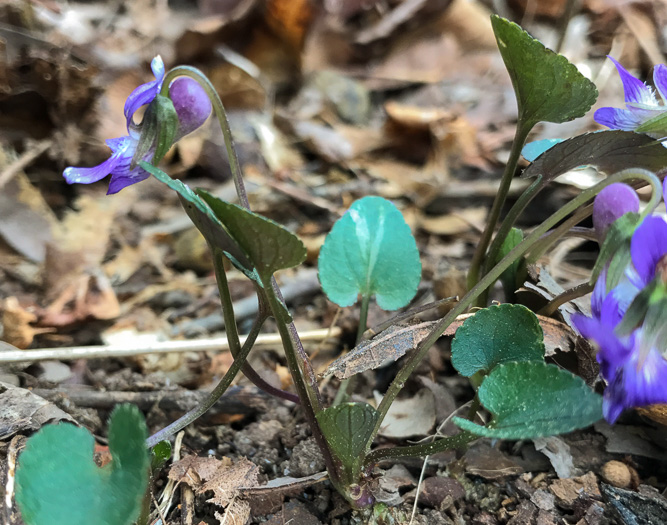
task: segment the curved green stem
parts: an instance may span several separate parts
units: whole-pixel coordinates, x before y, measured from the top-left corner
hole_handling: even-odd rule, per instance
[[[370,300],[371,296],[370,295],[363,295],[361,301],[359,323],[356,338],[356,345],[358,345],[367,329],[367,322]],[[351,376],[341,381],[335,397],[332,403],[332,406],[339,405],[347,399],[350,391],[353,387],[356,376]]]
[[[169,86],[173,80],[180,76],[185,76],[193,79],[204,89],[212,104],[213,109],[219,122],[225,143],[229,163],[240,204],[247,209],[249,209],[249,204],[240,166],[234,145],[230,127],[226,112],[219,96],[215,88],[208,78],[200,71],[194,67],[181,65],[173,68],[166,74],[162,84],[161,95],[168,96],[169,90]]]
[[[490,245],[482,267],[482,275],[486,274],[496,261],[503,243],[505,239],[523,211],[536,196],[543,187],[543,175],[538,175],[535,180],[522,194],[509,211]],[[486,290],[476,301],[476,305],[482,307],[486,304],[488,294]]]
[[[552,231],[545,235],[530,252],[526,258],[529,263],[534,263],[556,242],[568,232],[574,226],[593,213],[593,205],[591,204],[578,210],[573,216],[569,218]],[[651,198],[640,214],[640,223],[648,215],[653,212],[660,202],[662,195],[662,190],[660,181],[654,173],[647,170],[636,168],[632,168],[624,170],[613,175],[615,181],[628,181],[634,179],[639,179],[648,182],[652,187],[652,191]],[[609,177],[604,182],[609,181]]]
[[[608,178],[583,192],[556,212],[528,235],[521,243],[516,246],[471,289],[450,312],[438,322],[430,333],[408,357],[387,390],[377,410],[377,418],[373,430],[366,444],[366,451],[369,452],[373,442],[391,405],[414,370],[418,365],[431,347],[440,337],[453,321],[469,307],[481,293],[494,284],[501,274],[519,258],[528,252],[541,238],[547,231],[592,198],[605,187],[613,183],[632,178],[640,178],[646,180],[652,184],[654,192],[650,205],[658,203],[661,192],[660,181],[653,173],[642,170],[626,170],[608,177]]]
[[[363,295],[361,300],[360,313],[358,328],[356,338],[356,345],[360,342],[363,335],[367,328],[367,323],[368,315],[370,300],[370,294],[368,295]]]
[[[346,493],[346,487],[342,480],[342,470],[340,460],[333,454],[317,420],[316,416],[322,409],[318,389],[305,380],[304,375],[308,375],[304,367],[310,364],[308,360],[301,359],[303,366],[299,363],[298,354],[290,327],[294,324],[287,324],[281,321],[283,307],[280,299],[276,292],[275,283],[264,280],[263,284],[267,303],[275,319],[285,352],[286,359],[298,396],[302,400],[301,404],[312,431],[313,436],[317,442],[324,459],[331,480],[334,485],[342,494]]]
[[[563,237],[577,224],[591,215],[593,210],[593,204],[586,205],[588,206],[583,206],[570,217],[555,228],[546,233],[542,237],[535,245],[526,256],[526,260],[528,264],[533,264],[539,260],[557,241]]]
[[[593,291],[594,286],[587,282],[564,291],[564,292],[555,297],[541,309],[537,313],[538,315],[549,316],[553,314],[559,307],[568,302],[583,296]]]
[[[420,457],[431,455],[442,451],[461,448],[480,437],[466,431],[463,431],[454,436],[445,437],[432,442],[416,445],[377,449],[368,454],[365,459],[365,465],[373,464],[384,459],[421,456]]]
[[[201,416],[211,408],[225,392],[241,369],[246,360],[249,353],[252,348],[257,337],[266,318],[264,317],[257,317],[251,329],[243,346],[230,367],[216,387],[212,390],[203,402],[197,407],[191,410],[177,420],[146,439],[146,446],[150,448],[181,430]]]
[[[468,274],[468,288],[471,289],[478,281],[480,277],[480,269],[492,236],[508,194],[512,179],[516,170],[522,149],[529,133],[534,125],[532,122],[527,123],[519,121],[517,125],[516,131],[509,158],[502,176],[500,185],[492,206],[486,226],[479,243],[474,254]]]
[[[241,346],[233,308],[233,303],[223,263],[224,254],[221,250],[209,245],[213,257],[216,280],[218,287],[227,337],[232,356],[236,358],[240,351]],[[294,394],[275,387],[266,382],[247,361],[243,366],[242,371],[245,376],[254,384],[262,390],[273,396],[298,404],[300,403],[299,397]],[[268,316],[263,302],[259,300],[259,315],[264,317]]]

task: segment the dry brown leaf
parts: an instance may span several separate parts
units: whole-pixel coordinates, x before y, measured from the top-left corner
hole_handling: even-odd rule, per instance
[[[2,327],[2,339],[8,343],[20,349],[24,349],[29,347],[39,330],[30,325],[37,320],[37,316],[33,313],[21,307],[16,297],[9,297],[0,303],[2,311],[1,323]]]
[[[340,357],[331,363],[320,377],[324,377],[332,374],[341,379],[345,379],[359,373],[380,367],[383,363],[396,360],[415,348],[424,340],[439,321],[426,321],[409,325],[397,324],[381,332],[370,340],[363,341],[348,353]],[[545,356],[549,357],[555,355],[557,351],[566,352],[571,351],[575,346],[577,335],[567,324],[550,318],[539,315],[537,317],[544,334]],[[449,326],[443,333],[443,337],[453,336],[464,321],[475,314],[469,313],[460,315]]]
[[[111,285],[101,269],[101,263],[105,256],[111,230],[116,212],[122,207],[126,207],[133,199],[136,192],[130,191],[123,194],[121,198],[109,199],[103,195],[96,198],[85,195],[79,198],[76,203],[76,209],[67,213],[61,222],[53,228],[53,241],[47,245],[44,273],[44,284],[49,305],[44,309],[40,318],[40,324],[47,326],[66,326],[89,318],[111,320],[120,314],[120,306]]]
[[[454,235],[464,233],[474,229],[480,230],[483,226],[488,210],[486,207],[469,207],[449,214],[432,217],[421,214],[418,217],[418,227],[432,234],[439,235]]]
[[[222,464],[231,465],[232,461],[228,458],[223,458],[223,461],[213,457],[198,457],[193,455],[187,456],[179,461],[172,464],[168,474],[168,478],[179,483],[184,482],[193,489],[198,490],[203,484],[205,479],[210,479]]]
[[[384,363],[390,360],[395,361],[409,351],[415,348],[426,337],[437,321],[429,321],[407,326],[395,325],[382,332],[373,339],[362,342],[352,350],[329,365],[323,376],[333,374],[341,380],[366,370],[378,368]]]
[[[47,243],[52,240],[52,231],[57,224],[57,220],[53,212],[43,198],[39,190],[32,185],[24,173],[19,173],[0,190],[0,235],[15,251],[32,260],[40,262],[44,260]],[[0,171],[9,162],[4,162],[2,158],[7,158],[5,153],[0,147]]]
[[[312,8],[312,4],[310,0],[268,0],[266,3],[266,19],[268,26],[287,43],[295,53],[300,54],[309,28],[314,16],[314,12]]]
[[[450,4],[443,21],[443,32],[454,34],[461,45],[466,49],[477,51],[481,49],[496,50],[497,45],[490,21],[491,11],[479,1],[473,0],[455,0]]]
[[[198,493],[213,492],[213,497],[207,500],[225,509],[225,514],[215,513],[217,519],[226,520],[225,523],[235,523],[242,525],[246,523],[250,515],[250,505],[241,497],[240,488],[246,488],[257,487],[259,470],[257,466],[245,458],[241,458],[235,461],[225,457],[220,460],[210,457],[203,457],[189,456],[171,465],[168,477],[174,481],[186,483]]]
[[[379,434],[383,436],[395,438],[405,438],[428,434],[435,424],[435,404],[433,392],[431,390],[424,388],[415,395],[409,398],[399,399],[393,402],[384,420],[381,428]]]
[[[390,119],[403,126],[414,129],[421,130],[429,130],[431,125],[436,122],[443,120],[452,120],[454,117],[450,111],[436,107],[421,107],[403,104],[396,101],[389,101],[383,106]]]
[[[206,477],[204,485],[197,491],[201,492],[212,491],[214,495],[208,501],[224,507],[232,502],[237,496],[239,487],[247,487],[258,486],[258,477],[259,471],[257,466],[250,461],[244,458],[240,458],[229,465],[221,462],[217,469],[211,475]]]

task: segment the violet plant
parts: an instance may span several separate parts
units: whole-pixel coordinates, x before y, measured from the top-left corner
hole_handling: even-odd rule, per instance
[[[146,521],[140,504],[147,485],[147,449],[154,449],[209,409],[241,371],[260,388],[300,405],[324,458],[331,483],[357,509],[374,504],[374,467],[380,459],[427,455],[463,446],[480,437],[527,439],[567,432],[588,426],[604,416],[613,423],[626,408],[667,401],[664,352],[666,346],[667,286],[667,222],[652,214],[661,197],[660,173],[667,169],[667,150],[655,138],[667,112],[648,95],[648,88],[620,67],[628,108],[598,110],[596,119],[621,129],[590,133],[552,144],[523,173],[536,179],[499,222],[527,135],[538,122],[563,122],[586,115],[597,97],[596,88],[564,57],[550,51],[515,24],[494,15],[493,28],[518,100],[519,118],[509,160],[485,230],[469,269],[469,290],[414,348],[403,343],[396,324],[418,310],[401,314],[375,338],[392,337],[406,356],[379,405],[344,401],[350,385],[345,382],[335,402],[326,407],[315,374],[274,279],[275,272],[301,264],[307,255],[303,243],[286,228],[250,210],[224,107],[208,79],[196,69],[181,65],[165,73],[160,60],[152,62],[156,80],[136,88],[125,105],[129,136],[108,141],[113,155],[96,168],[67,168],[67,182],[90,183],[111,175],[109,194],[152,176],[176,191],[187,214],[208,242],[213,259],[233,364],[205,402],[144,441],[145,447],[136,446],[146,427],[133,409],[121,407],[111,422],[111,434],[123,431],[127,439],[110,442],[115,465],[108,471],[91,472],[91,465],[67,464],[62,451],[93,439],[83,431],[66,430],[67,426],[46,427],[31,438],[18,463],[17,500],[27,524],[100,522],[117,525]],[[354,203],[329,234],[318,258],[321,287],[332,301],[346,308],[361,299],[358,347],[350,354],[367,358],[366,316],[372,296],[380,308],[395,310],[410,304],[422,274],[416,243],[398,209],[384,198],[366,197]],[[594,284],[591,319],[581,315],[574,320],[581,333],[598,344],[601,375],[608,384],[602,399],[580,378],[545,360],[543,334],[537,316],[523,305],[507,303],[487,307],[489,291],[500,278],[509,296],[523,280],[521,268],[534,262],[564,235],[581,235],[601,241],[600,256],[590,284],[570,290],[552,300],[544,311],[553,312],[562,303],[589,292]],[[390,407],[422,359],[453,321],[475,305],[482,307],[459,328],[452,342],[452,364],[477,389],[468,418],[454,418],[461,432],[424,444],[373,449],[373,444]],[[200,126],[212,111],[220,122],[240,204],[226,202],[201,189],[192,189],[155,167],[174,141]],[[608,175],[603,181],[587,189],[530,232],[519,231],[514,223],[534,197],[555,177],[580,165],[591,165]],[[270,316],[276,320],[296,394],[270,387],[246,361],[261,327]],[[240,342],[224,265],[225,258],[254,283],[260,310],[243,346]],[[95,493],[96,508],[66,505],[57,482],[65,478],[67,490]],[[651,201],[640,211],[637,193],[624,183],[652,187]],[[656,83],[661,96],[665,93],[664,67],[656,69]],[[148,105],[142,124],[134,124],[133,114],[143,105]],[[594,231],[574,227],[593,214]],[[118,484],[132,478],[132,491],[120,491]],[[486,424],[479,424],[483,410],[491,416]],[[370,358],[364,367],[378,366]]]

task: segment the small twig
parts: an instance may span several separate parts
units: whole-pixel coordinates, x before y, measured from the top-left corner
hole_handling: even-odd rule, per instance
[[[67,360],[129,357],[148,354],[211,351],[225,351],[229,349],[226,337],[208,339],[159,342],[144,346],[110,345],[79,347],[64,347],[52,349],[45,349],[5,351],[0,352],[0,363],[34,362],[48,360]],[[340,328],[322,329],[303,332],[301,336],[301,340],[318,342],[330,337],[338,337],[342,332]],[[259,334],[254,346],[262,346],[281,345],[281,340],[279,334]],[[245,343],[245,336],[241,336],[241,343]]]
[[[0,189],[22,170],[53,145],[52,140],[43,140],[33,145],[27,150],[17,159],[6,167],[0,174]]]
[[[412,525],[416,514],[419,497],[423,480],[426,470],[430,455],[424,457],[423,464],[417,486],[416,491],[415,500],[414,502],[410,521],[408,525]],[[432,443],[437,437],[441,436],[441,432],[449,421],[460,411],[472,403],[468,402],[454,410],[438,427],[434,435],[430,438]]]
[[[145,392],[101,391],[82,388],[62,388],[54,389],[38,388],[30,390],[36,395],[50,401],[56,401],[65,397],[75,405],[83,408],[110,409],[119,404],[128,403],[133,404],[143,411],[148,411],[156,407],[163,411],[170,412],[186,412],[198,406],[208,395],[209,391],[199,390],[149,391]],[[247,414],[265,410],[270,396],[253,386],[236,386],[229,389],[215,404],[212,409],[212,413]]]

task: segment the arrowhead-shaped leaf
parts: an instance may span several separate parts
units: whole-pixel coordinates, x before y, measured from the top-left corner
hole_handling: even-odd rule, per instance
[[[365,197],[352,204],[349,210],[335,223],[320,252],[318,264],[320,282],[329,299],[340,306],[351,306],[357,301],[359,293],[363,296],[375,295],[378,305],[385,310],[394,310],[405,306],[415,295],[421,276],[421,265],[415,240],[401,213],[391,202],[379,197]]]
[[[265,280],[270,278],[272,274],[279,270],[297,266],[305,260],[307,254],[305,246],[298,237],[274,221],[252,212],[238,205],[226,202],[199,188],[197,193],[208,205],[216,216],[224,225],[226,229],[254,266],[261,277]]]
[[[229,234],[222,223],[215,215],[208,205],[186,185],[179,180],[170,177],[160,169],[146,162],[139,162],[140,166],[177,193],[186,212],[196,227],[202,234],[209,244],[220,249],[230,255],[233,263],[249,277],[253,278],[254,268],[242,249]]]
[[[461,375],[469,377],[480,371],[488,372],[501,363],[516,361],[543,361],[545,349],[543,341],[543,331],[535,314],[524,306],[511,304],[493,305],[480,311],[465,321],[457,331],[451,345],[452,357],[452,364]]]
[[[520,120],[525,123],[532,124],[543,121],[558,123],[569,121],[582,116],[588,112],[595,101],[598,93],[594,84],[580,73],[565,57],[550,50],[523,30],[520,26],[503,18],[493,15],[491,19],[499,49],[511,78],[518,102]]]
[[[530,439],[564,433],[588,426],[602,418],[602,398],[591,390],[582,379],[556,366],[537,361],[523,361],[499,365],[484,380],[478,391],[479,399],[483,406],[493,414],[493,419],[486,428],[461,418],[454,418],[455,423],[463,429],[480,436],[507,439]]]
[[[353,402],[329,407],[317,414],[317,419],[326,438],[336,456],[350,469],[359,464],[360,457],[372,432],[377,414],[376,410],[371,406],[365,403]]]
[[[134,405],[121,405],[111,414],[109,434],[109,448],[113,458],[111,463],[99,469],[93,461],[94,438],[87,430],[65,423],[45,426],[27,441],[26,448],[20,456],[16,476],[16,500],[25,523],[31,525],[128,525],[134,522],[138,516],[142,499],[147,489],[149,461],[148,451],[145,446],[147,431],[143,416]]]
[[[534,177],[541,174],[544,178],[543,184],[566,172],[581,166],[591,166],[602,172],[609,174],[617,172],[627,168],[642,168],[650,171],[657,172],[667,167],[667,149],[654,139],[644,135],[628,131],[612,130],[606,130],[579,135],[555,145],[542,154],[523,172],[522,177]]]

